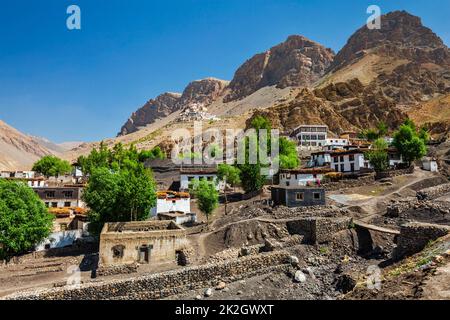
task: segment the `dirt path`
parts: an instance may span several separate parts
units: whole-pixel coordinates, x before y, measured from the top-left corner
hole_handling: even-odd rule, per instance
[[[437,268],[435,274],[429,279],[425,283],[423,287],[423,299],[430,300],[450,300],[450,262],[442,266]]]

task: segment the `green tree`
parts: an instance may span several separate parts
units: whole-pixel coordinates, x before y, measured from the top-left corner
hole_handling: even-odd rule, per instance
[[[281,169],[294,169],[300,166],[300,160],[298,156],[297,148],[296,143],[282,136],[279,140],[279,161]]]
[[[194,193],[198,203],[199,210],[206,216],[208,225],[211,217],[214,211],[218,206],[219,193],[218,192],[215,185],[203,179],[195,185]]]
[[[386,141],[382,138],[378,138],[373,144],[372,149],[365,154],[366,159],[369,160],[373,167],[376,172],[381,172],[386,170],[389,166],[389,162],[387,150],[388,146]]]
[[[218,169],[218,177],[219,179],[224,181],[225,185],[224,195],[225,197],[225,214],[227,214],[227,206],[228,202],[227,195],[227,190],[226,185],[227,183],[234,187],[240,183],[240,171],[237,167],[226,164],[219,164]]]
[[[0,259],[8,259],[12,256],[18,254],[23,253],[37,245],[49,235],[52,229],[52,223],[53,217],[48,211],[44,204],[39,198],[33,190],[23,183],[0,179]]]
[[[90,209],[89,214],[89,219],[91,223],[91,230],[95,233],[99,233],[105,222],[114,222],[141,221],[148,218],[152,207],[156,206],[156,185],[154,181],[150,170],[144,168],[141,163],[137,163],[134,167],[117,171],[106,168],[97,168],[92,172],[87,186],[83,194],[83,198]]]
[[[69,162],[61,159],[57,157],[48,155],[35,162],[32,168],[32,170],[42,174],[48,177],[52,176],[56,176],[66,174],[71,172],[72,168]]]
[[[411,119],[407,119],[403,125],[394,133],[394,139],[393,144],[397,149],[402,156],[404,161],[405,161],[410,165],[414,161],[421,158],[426,155],[427,152],[426,143],[423,139],[427,138],[428,135],[423,133],[419,134],[417,133],[415,124]]]

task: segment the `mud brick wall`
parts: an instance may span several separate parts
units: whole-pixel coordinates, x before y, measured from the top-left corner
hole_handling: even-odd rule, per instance
[[[427,188],[417,191],[416,195],[418,200],[432,200],[444,195],[450,192],[450,183],[445,183],[447,184],[443,184],[433,187]]]
[[[327,182],[322,184],[321,186],[327,191],[332,191],[344,189],[349,188],[364,186],[371,184],[375,182],[375,178],[374,173],[370,175],[357,178],[359,179],[354,179],[342,180],[335,182]]]
[[[351,222],[351,218],[347,217],[335,218],[313,217],[305,218],[287,222],[287,228],[291,234],[298,234],[304,236],[304,241],[308,243],[321,243],[326,242],[331,240],[334,233],[347,229],[348,229]]]
[[[439,225],[414,222],[401,226],[400,234],[397,242],[397,246],[394,250],[393,254],[393,258],[397,260],[401,259],[419,252],[424,249],[429,242],[435,240],[448,234],[450,230],[450,227]]]
[[[249,256],[223,262],[185,268],[162,273],[142,276],[133,278],[81,284],[80,288],[72,288],[66,287],[35,291],[11,295],[6,299],[39,300],[52,300],[56,299],[71,300],[93,300],[116,299],[157,299],[194,289],[215,285],[219,280],[230,281],[235,281],[256,275],[265,274],[270,270],[281,269],[287,267],[289,254],[283,250],[253,256]]]

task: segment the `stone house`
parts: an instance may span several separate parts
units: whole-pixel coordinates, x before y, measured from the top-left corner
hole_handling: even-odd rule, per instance
[[[131,264],[137,263],[142,264],[157,264],[171,262],[176,262],[177,254],[187,247],[186,231],[181,227],[172,221],[143,221],[141,222],[128,222],[106,223],[104,226],[100,235],[100,250],[99,254],[100,258],[99,264],[104,267]]]
[[[288,186],[290,187],[282,186],[276,186],[271,188],[271,198],[275,207],[280,205],[288,207],[296,207],[311,206],[326,205],[325,192],[324,188],[312,187]]]
[[[279,176],[279,185],[282,187],[294,187],[316,185],[320,185],[321,182],[325,174],[334,171],[328,167],[316,167],[314,168],[309,168],[290,170],[281,170]]]
[[[69,186],[65,187],[42,187],[32,188],[35,192],[45,204],[48,208],[85,208],[86,204],[82,201],[82,197],[83,187],[79,186]]]
[[[205,180],[210,183],[215,185],[218,191],[224,190],[225,186],[224,182],[219,180],[217,174],[217,168],[202,168],[198,169],[180,169],[180,191],[186,191],[190,190],[192,186],[194,181],[199,180]]]

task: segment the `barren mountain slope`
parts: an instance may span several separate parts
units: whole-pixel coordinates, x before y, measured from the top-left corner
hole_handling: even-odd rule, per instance
[[[0,120],[0,170],[29,170],[34,162],[43,156],[55,153],[40,144],[40,139],[26,135],[13,128]]]

